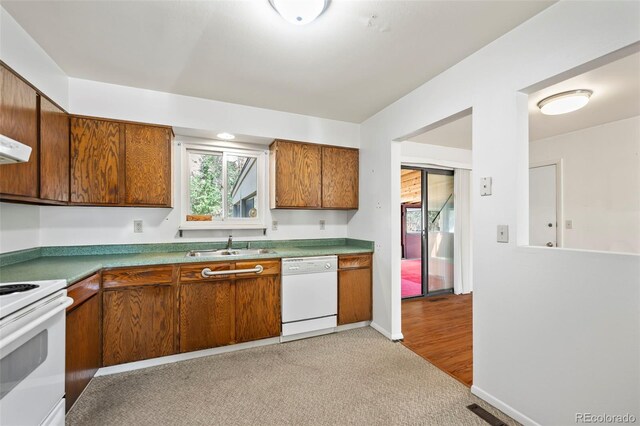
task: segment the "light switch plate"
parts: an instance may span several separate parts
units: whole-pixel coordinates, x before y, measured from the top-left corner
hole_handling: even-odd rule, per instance
[[[272,229],[273,231],[277,231],[278,229],[278,221],[274,220],[273,222],[272,220]]]
[[[568,219],[565,222],[565,228],[568,230],[574,229],[573,228],[572,220]]]
[[[483,196],[488,196],[492,194],[492,178],[490,177],[484,177],[482,178],[481,179],[481,184],[480,195]]]
[[[325,220],[320,220],[319,223],[320,230],[325,230],[325,224],[326,224]]]
[[[509,241],[509,232],[508,225],[498,225],[497,228],[497,242],[502,243],[508,243]]]

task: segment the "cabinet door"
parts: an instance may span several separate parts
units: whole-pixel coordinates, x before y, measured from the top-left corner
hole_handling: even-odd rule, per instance
[[[270,166],[271,174],[271,208],[321,208],[321,146],[317,145],[284,141],[276,141],[271,147],[271,162]]]
[[[171,133],[169,129],[165,128],[130,124],[125,124],[125,203],[131,205],[154,205],[171,207]]]
[[[85,204],[118,204],[119,200],[120,138],[120,124],[113,122],[72,117],[71,122],[71,202]]]
[[[169,285],[150,286],[141,287],[124,287],[103,291],[103,365],[107,366],[174,354],[175,338],[174,329],[174,287]]]
[[[101,362],[100,323],[100,310],[99,295],[95,292],[91,297],[67,313],[66,322],[66,354],[65,383],[66,405],[67,412],[85,388],[99,367]]]
[[[69,143],[70,132],[68,115],[46,99],[41,97],[40,104],[40,199],[51,200],[65,202],[69,200]]]
[[[323,146],[322,151],[322,208],[347,209],[358,209],[359,179],[359,150],[353,149]]]
[[[234,286],[230,280],[184,283],[180,285],[180,310],[179,319],[180,341],[180,351],[185,352],[227,345],[234,341]]]
[[[366,269],[361,269],[343,270],[338,272],[338,286],[339,290],[338,301],[338,325],[371,320],[372,294],[371,268]]]
[[[279,336],[281,327],[280,304],[280,275],[236,279],[236,342],[243,342],[271,337]]]
[[[38,197],[38,158],[37,127],[37,96],[35,90],[28,85],[3,66],[0,66],[0,134],[11,138],[32,148],[29,161],[25,163],[13,164],[5,164],[0,167],[0,193],[4,194],[31,197]]]

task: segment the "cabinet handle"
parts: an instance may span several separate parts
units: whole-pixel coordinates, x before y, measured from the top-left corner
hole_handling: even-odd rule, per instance
[[[210,268],[204,268],[201,273],[202,277],[206,278],[209,277],[219,275],[225,275],[245,273],[254,273],[258,274],[262,273],[264,269],[262,265],[256,265],[254,268],[248,269],[231,270],[211,271]]]

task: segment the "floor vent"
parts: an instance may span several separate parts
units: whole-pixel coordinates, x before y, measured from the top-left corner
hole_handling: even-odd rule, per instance
[[[507,426],[505,423],[487,411],[475,403],[467,406],[468,409],[492,426]]]

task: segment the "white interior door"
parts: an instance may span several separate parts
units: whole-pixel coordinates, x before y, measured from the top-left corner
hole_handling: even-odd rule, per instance
[[[529,244],[533,246],[540,246],[557,247],[557,177],[556,168],[556,164],[530,168],[529,194],[530,224]]]

